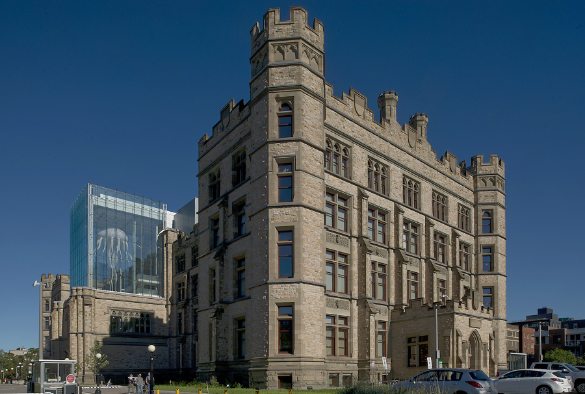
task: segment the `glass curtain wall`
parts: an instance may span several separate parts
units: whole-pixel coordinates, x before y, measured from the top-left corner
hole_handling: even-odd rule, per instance
[[[159,232],[165,228],[166,204],[99,186],[89,184],[72,207],[71,214],[71,286],[84,286],[104,290],[154,296],[163,296],[163,277],[162,246],[158,239]]]

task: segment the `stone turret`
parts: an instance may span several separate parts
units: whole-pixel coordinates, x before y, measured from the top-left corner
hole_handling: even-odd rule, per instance
[[[422,139],[426,140],[427,136],[427,132],[428,116],[424,113],[417,113],[411,116],[409,121],[409,125],[415,129],[417,133]]]
[[[380,122],[383,118],[387,121],[396,120],[396,111],[398,100],[398,94],[392,90],[389,92],[385,91],[378,96],[378,107],[380,110]]]

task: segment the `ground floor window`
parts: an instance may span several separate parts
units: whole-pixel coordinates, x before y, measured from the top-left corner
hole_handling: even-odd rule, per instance
[[[282,376],[278,376],[278,385],[280,389],[292,389],[292,375],[286,375]]]
[[[337,374],[330,374],[329,377],[328,382],[329,380],[329,387],[339,387],[339,375]]]
[[[350,375],[343,375],[342,379],[342,383],[344,387],[351,387],[352,385],[352,376]]]
[[[407,338],[407,359],[408,357],[407,365],[408,367],[425,366],[428,355],[429,344],[428,341],[428,334],[423,336],[415,336]]]

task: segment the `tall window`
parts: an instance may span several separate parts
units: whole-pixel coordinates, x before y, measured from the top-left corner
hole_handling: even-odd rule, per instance
[[[240,320],[236,320],[236,329],[237,347],[236,352],[237,358],[241,359],[245,358],[245,319],[238,319]]]
[[[469,226],[470,222],[469,218],[470,216],[470,212],[469,208],[467,208],[461,205],[459,205],[458,210],[458,227],[462,230],[469,232]]]
[[[43,350],[47,351],[50,351],[50,341],[49,337],[45,337],[45,349]]]
[[[50,329],[50,318],[48,317],[44,317],[45,328],[43,329],[48,330]]]
[[[210,303],[214,303],[216,300],[216,272],[215,268],[211,268],[213,269],[210,269],[210,293],[209,300],[210,298]]]
[[[425,366],[427,362],[428,352],[428,335],[424,335],[426,336],[410,337],[407,338],[407,347],[408,367]]]
[[[279,337],[278,344],[279,353],[284,353],[293,354],[293,322],[293,305],[289,306],[278,306],[278,333]]]
[[[484,211],[482,215],[482,233],[485,234],[492,233],[492,216],[491,211]]]
[[[438,282],[438,286],[437,293],[439,297],[439,302],[443,302],[443,304],[446,300],[447,291],[446,286],[446,280],[439,279]]]
[[[493,288],[491,287],[484,287],[483,290],[483,305],[491,308],[493,304],[492,302],[493,300]]]
[[[220,170],[218,170],[208,175],[210,176],[209,177],[209,200],[210,202],[220,197]]]
[[[326,291],[335,292],[344,294],[348,294],[348,273],[349,269],[348,264],[348,255],[330,250],[326,250]]]
[[[245,297],[245,258],[241,258],[236,260],[236,297]]]
[[[191,277],[191,288],[192,296],[193,298],[198,297],[198,275],[195,275]]]
[[[386,352],[387,342],[386,338],[387,332],[387,322],[383,321],[377,321],[376,353],[376,357],[386,357]]]
[[[326,192],[326,205],[325,225],[329,227],[337,229],[346,232],[348,231],[348,212],[349,204],[348,199],[342,197],[335,193]]]
[[[178,312],[177,315],[177,330],[179,335],[183,334],[183,314],[182,312]]]
[[[387,272],[387,266],[388,265],[376,262],[371,262],[371,293],[373,298],[380,300],[386,300],[386,294]]]
[[[181,302],[182,301],[186,298],[185,295],[185,282],[183,281],[177,283],[177,302]]]
[[[50,302],[47,300],[45,300],[45,311],[48,312],[50,311]]]
[[[433,216],[439,220],[446,221],[447,215],[447,199],[445,196],[433,191],[432,197],[433,209]]]
[[[368,162],[368,188],[369,188],[385,195],[387,194],[387,175],[388,171],[386,167],[377,163],[375,163],[370,160]]]
[[[191,248],[192,260],[192,267],[197,267],[198,265],[198,246],[194,246]]]
[[[409,299],[412,300],[418,298],[419,294],[419,280],[418,273],[410,271],[408,271],[408,279],[407,283],[409,294]]]
[[[278,164],[278,202],[293,202],[293,180],[292,163],[284,163],[282,164]]]
[[[349,149],[343,146],[336,142],[333,142],[329,139],[326,140],[325,165],[326,169],[344,177],[349,178]]]
[[[186,267],[185,260],[185,256],[186,255],[182,254],[178,256],[177,255],[175,259],[176,265],[176,271],[177,273],[185,271]]]
[[[386,227],[387,215],[386,213],[374,208],[368,208],[368,222],[367,226],[368,236],[372,241],[383,243],[386,243]]]
[[[493,271],[493,252],[492,247],[482,247],[482,267],[483,271]]]
[[[244,181],[246,177],[246,153],[244,149],[234,155],[232,158],[232,185],[235,186]]]
[[[291,106],[287,103],[283,103],[279,108],[278,119],[278,124],[279,138],[288,138],[292,137],[293,133],[292,128],[292,117],[293,115]]]
[[[403,203],[413,208],[418,209],[420,205],[419,203],[420,185],[419,183],[408,178],[403,176]]]
[[[326,344],[326,356],[338,356],[343,357],[348,355],[348,337],[349,339],[348,317],[328,315],[326,317],[326,336],[325,340]]]
[[[461,266],[463,270],[469,271],[470,246],[460,241],[459,246],[459,266]]]
[[[212,218],[210,219],[211,237],[211,249],[212,249],[216,248],[219,244],[220,235],[219,216],[214,217],[216,218]]]
[[[419,253],[418,243],[419,241],[419,226],[413,223],[409,222],[403,222],[403,231],[402,246],[407,252],[412,253],[418,255]]]
[[[279,262],[278,273],[280,278],[293,278],[293,231],[288,231],[278,231],[278,264]]]
[[[198,332],[198,314],[194,308],[193,313],[193,332],[196,333]]]
[[[439,233],[435,232],[434,235],[433,249],[434,253],[434,259],[441,263],[446,263],[446,237]]]
[[[246,231],[245,225],[246,221],[245,212],[245,200],[237,202],[233,207],[234,219],[234,237],[242,236]]]

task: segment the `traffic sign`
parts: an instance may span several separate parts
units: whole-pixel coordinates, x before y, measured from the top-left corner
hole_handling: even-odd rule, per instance
[[[382,360],[385,371],[386,370],[388,369],[387,366],[386,357],[382,357]]]
[[[72,374],[68,374],[70,375],[67,375],[66,379],[67,383],[74,383],[75,381],[75,376]]]
[[[431,357],[427,357],[427,359],[428,369],[432,369],[432,359]]]

